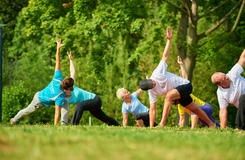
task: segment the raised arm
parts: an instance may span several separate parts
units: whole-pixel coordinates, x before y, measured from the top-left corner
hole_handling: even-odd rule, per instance
[[[74,64],[72,58],[72,52],[71,51],[67,53],[70,60],[70,77],[73,78],[73,79],[75,83],[75,69]]]
[[[242,53],[238,62],[239,65],[243,67],[245,66],[245,48]]]
[[[171,45],[172,33],[171,29],[170,29],[168,26],[166,35],[167,41],[167,42],[163,53],[162,60],[166,62],[169,56],[170,52]]]
[[[141,89],[137,89],[139,90],[135,91],[138,96],[144,91]]]
[[[188,79],[187,73],[186,73],[183,62],[180,56],[177,57],[177,62],[180,66],[180,73],[183,78]]]
[[[61,70],[60,63],[60,48],[64,45],[61,43],[61,39],[56,39],[57,46],[56,59],[56,64],[55,71]]]

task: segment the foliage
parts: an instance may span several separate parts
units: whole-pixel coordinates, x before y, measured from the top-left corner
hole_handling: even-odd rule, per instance
[[[121,113],[121,107],[122,101],[118,100],[115,95],[117,88],[124,87],[132,92],[137,90],[139,80],[144,79],[146,75],[150,76],[154,69],[159,63],[165,44],[164,34],[167,26],[170,26],[173,30],[173,40],[170,57],[168,61],[168,71],[178,74],[179,67],[176,62],[177,52],[176,41],[178,40],[176,35],[179,24],[180,13],[174,8],[163,1],[125,0],[74,0],[69,7],[63,7],[61,3],[68,2],[67,0],[56,1],[50,0],[30,0],[24,3],[20,12],[16,13],[13,33],[5,29],[6,34],[12,34],[6,40],[10,43],[4,46],[4,53],[7,54],[5,61],[4,74],[4,80],[3,103],[7,116],[3,121],[9,121],[8,118],[22,108],[30,103],[35,92],[42,90],[49,82],[52,78],[55,64],[55,50],[56,46],[55,41],[57,37],[62,39],[65,45],[61,50],[61,61],[63,77],[69,76],[69,63],[66,51],[72,51],[76,72],[76,80],[75,84],[79,87],[91,92],[95,93],[101,97],[103,102],[102,108],[106,113],[121,122],[122,118]],[[238,58],[244,45],[244,13],[236,31],[231,35],[228,33],[222,34],[226,27],[224,25],[210,35],[202,40],[198,49],[198,57],[192,81],[194,88],[194,94],[213,106],[215,111],[214,116],[218,120],[218,105],[216,95],[216,87],[211,84],[210,77],[213,72],[220,70],[226,72],[234,65]],[[24,122],[33,123],[33,119],[37,122],[42,122],[46,123],[49,120],[52,124],[53,114],[52,106],[48,109],[43,109],[37,113],[42,115],[35,117],[36,113]],[[223,15],[222,11],[218,11],[213,15],[199,21],[198,28],[200,32],[206,30],[212,23]],[[200,2],[200,11],[202,14],[220,3],[219,1],[210,1],[206,3]],[[164,102],[164,97],[159,97],[157,108],[157,122],[160,122],[162,109]],[[172,126],[175,125],[175,119],[176,107],[173,105],[171,114],[168,120],[168,125]],[[149,106],[149,99],[146,91],[139,97],[144,105]],[[90,113],[85,113],[82,120],[82,124],[87,124]],[[130,116],[129,125],[135,125],[134,118]],[[234,22],[236,17],[236,13],[230,17],[230,22]],[[98,120],[93,119],[93,124],[102,124]],[[75,105],[71,105],[71,116]],[[23,94],[29,97],[25,99],[21,98]],[[10,16],[10,12],[6,15]],[[0,20],[4,19],[0,16]],[[20,97],[20,101],[16,100]]]
[[[14,36],[14,29],[16,25],[17,21],[17,19],[16,18],[21,10],[28,5],[28,0],[1,0],[0,3],[1,8],[0,9],[0,24],[6,24],[6,26],[2,27],[2,31],[3,35],[2,34],[3,42],[2,54],[3,64],[3,83],[5,84],[9,84],[14,75],[12,74],[14,61],[15,61],[15,58],[10,56],[8,51],[9,47],[13,45],[12,42],[12,40]]]

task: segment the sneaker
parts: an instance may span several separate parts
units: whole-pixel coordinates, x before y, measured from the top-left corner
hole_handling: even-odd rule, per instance
[[[15,124],[14,119],[12,117],[10,120],[10,124],[13,125]]]

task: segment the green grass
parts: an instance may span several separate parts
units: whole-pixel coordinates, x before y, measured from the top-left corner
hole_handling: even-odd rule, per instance
[[[63,126],[41,125],[20,125],[14,126],[4,125],[0,125],[0,160],[49,160],[53,159],[62,160],[76,160],[87,159],[95,160],[99,159],[106,160],[118,160],[132,159],[136,160],[141,159],[153,160],[174,159],[187,159],[194,160],[199,159],[222,160],[227,159],[234,160],[236,159],[245,160],[245,131],[236,131],[232,129],[227,129],[223,130],[217,129],[211,129],[205,128],[192,130],[188,128],[173,128],[167,127],[163,129],[159,128],[150,129],[148,128],[135,128],[129,127],[125,128],[121,127],[93,126],[94,127],[84,126]]]

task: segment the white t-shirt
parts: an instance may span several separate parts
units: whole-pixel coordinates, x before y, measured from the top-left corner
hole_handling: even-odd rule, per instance
[[[167,66],[166,62],[161,60],[159,64],[152,74],[151,77],[152,80],[155,80],[156,84],[156,86],[152,89],[148,90],[149,96],[150,104],[155,103],[157,100],[157,95],[161,95],[165,94],[169,91],[181,85],[187,84],[191,82],[190,81],[174,74],[170,73],[166,71],[167,67]]]
[[[239,108],[239,99],[241,95],[245,94],[245,80],[241,75],[241,74],[244,70],[238,63],[233,66],[233,67],[227,74],[227,76],[231,79],[230,88],[226,88],[226,89],[219,86],[217,90],[218,101],[219,103],[220,108],[224,108],[228,106],[228,104],[232,104],[237,108]]]

